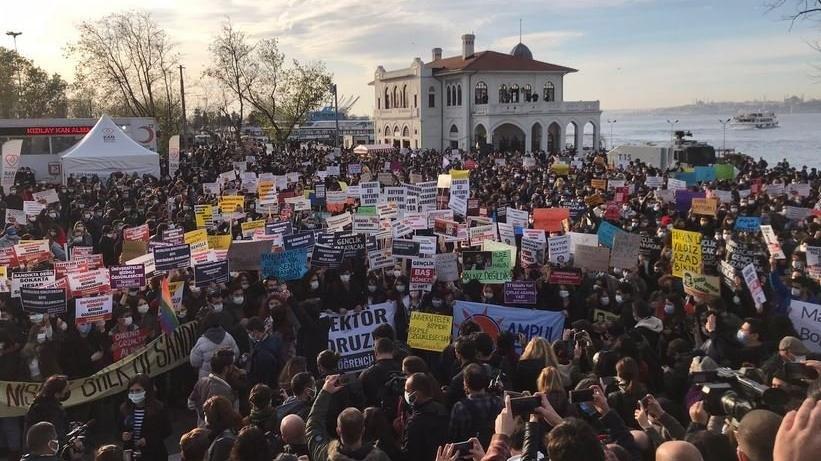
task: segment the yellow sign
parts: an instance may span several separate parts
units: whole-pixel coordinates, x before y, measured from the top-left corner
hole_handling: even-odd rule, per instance
[[[265,225],[265,220],[253,220],[255,221],[241,222],[241,230],[244,237],[248,236],[253,235],[256,229],[264,229]]]
[[[207,238],[209,248],[216,250],[227,250],[230,248],[232,240],[232,235],[208,235]]]
[[[205,228],[213,223],[213,205],[195,205],[195,214],[196,226],[199,228]]]
[[[348,184],[347,183],[342,181],[338,181],[338,185],[339,185],[342,192],[347,192],[348,186]]]
[[[718,203],[718,198],[693,198],[691,204],[691,210],[693,214],[708,216],[716,216],[716,212]]]
[[[451,178],[454,180],[469,179],[470,170],[451,170],[450,173]]]
[[[178,327],[172,335],[162,335],[137,351],[90,376],[69,381],[71,396],[61,404],[65,407],[71,407],[95,401],[125,391],[131,378],[137,374],[142,373],[154,377],[171,370],[180,365],[189,363],[189,354],[198,338],[197,323],[191,322]],[[16,417],[25,415],[41,387],[43,383],[35,382],[0,382],[0,417]]]
[[[708,297],[716,297],[720,296],[720,278],[717,276],[709,276],[702,274],[685,271],[682,280],[685,293],[693,296]]]
[[[411,312],[410,324],[408,334],[408,345],[412,348],[440,352],[444,350],[450,343],[452,327],[452,317],[450,316],[426,313],[416,311]]]
[[[193,231],[187,232],[184,235],[184,243],[190,245],[190,250],[192,255],[196,255],[208,251],[208,237],[206,229],[198,229]]]
[[[673,269],[672,274],[676,277],[683,277],[685,271],[701,274],[702,269],[701,233],[695,232],[673,229],[672,234],[672,259]]]
[[[219,198],[219,207],[221,213],[233,213],[238,212],[236,207],[240,208],[239,212],[242,212],[244,209],[244,196],[223,196]]]
[[[557,175],[564,176],[569,175],[570,169],[570,165],[565,163],[555,163],[551,165],[551,171],[557,174]]]

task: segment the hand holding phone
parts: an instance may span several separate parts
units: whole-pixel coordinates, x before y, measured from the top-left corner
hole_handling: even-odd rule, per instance
[[[571,404],[577,404],[585,402],[589,402],[593,401],[594,392],[592,388],[580,390],[573,390],[569,392],[569,399]]]
[[[529,396],[525,397],[510,398],[512,412],[513,416],[521,416],[530,414],[541,405],[541,398],[538,396]]]

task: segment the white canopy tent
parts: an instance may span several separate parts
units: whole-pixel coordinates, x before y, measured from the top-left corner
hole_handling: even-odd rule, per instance
[[[84,137],[81,141],[61,154],[62,170],[64,183],[72,174],[76,177],[97,175],[103,180],[116,171],[131,175],[136,172],[140,176],[146,174],[160,178],[159,154],[143,147],[127,135],[109,116],[104,114],[96,124]]]
[[[390,144],[360,144],[353,149],[354,153],[358,155],[375,155],[380,153],[384,153],[391,152],[396,148]]]

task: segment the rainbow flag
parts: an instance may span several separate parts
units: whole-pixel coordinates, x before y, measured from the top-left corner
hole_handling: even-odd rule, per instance
[[[179,321],[173,308],[172,298],[170,292],[168,278],[166,277],[162,279],[161,288],[161,297],[158,312],[160,324],[163,332],[170,335],[179,325]]]

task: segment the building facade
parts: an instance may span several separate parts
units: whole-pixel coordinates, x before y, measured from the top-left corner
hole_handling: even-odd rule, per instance
[[[458,56],[443,58],[441,48],[433,48],[430,62],[425,63],[417,56],[408,68],[388,71],[379,65],[371,83],[375,90],[374,125],[376,142],[411,148],[443,149],[457,147],[463,149],[491,146],[495,149],[558,152],[568,145],[577,148],[599,146],[601,113],[598,101],[564,101],[564,77],[576,69],[534,60],[529,49],[521,42],[508,54],[491,51],[474,52],[475,35],[462,35],[462,53]]]

